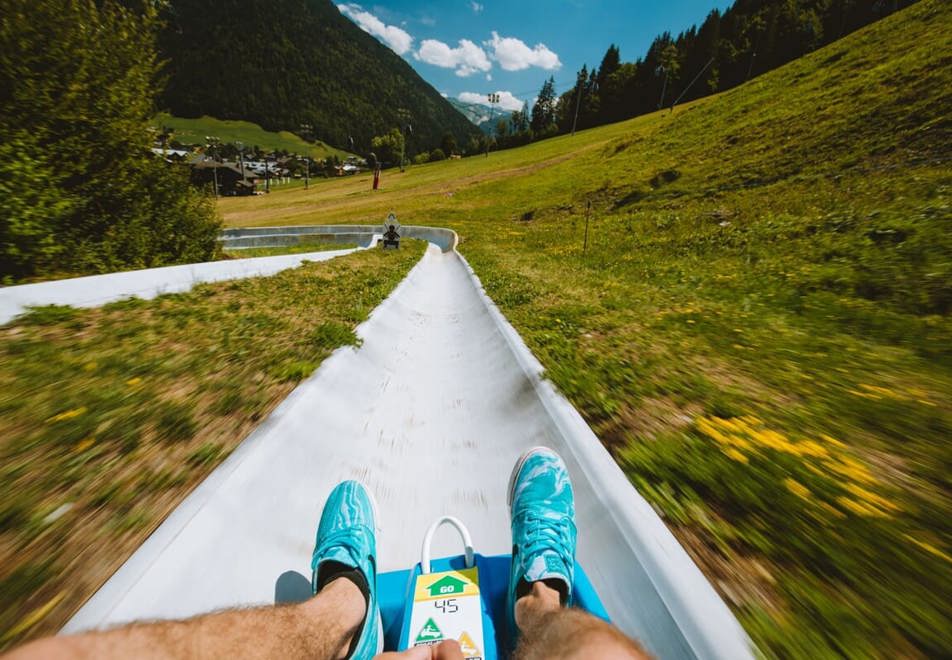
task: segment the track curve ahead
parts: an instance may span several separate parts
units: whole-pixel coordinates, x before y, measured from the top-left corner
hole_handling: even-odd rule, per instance
[[[423,532],[439,515],[457,515],[469,526],[478,553],[495,554],[511,550],[505,488],[512,464],[524,449],[540,444],[555,448],[565,458],[575,483],[579,534],[578,556],[616,624],[662,658],[751,658],[751,645],[736,620],[648,504],[640,497],[576,411],[541,376],[541,367],[485,294],[465,260],[455,250],[455,235],[448,231],[415,228],[409,232],[443,245],[432,245],[407,277],[357,330],[363,345],[339,349],[307,380],[198,487],[64,628],[65,633],[139,619],[182,617],[219,608],[292,600],[305,596],[313,538],[325,496],[342,479],[359,478],[374,492],[380,508],[378,558],[381,571],[411,567],[418,560]],[[434,556],[459,553],[458,540],[445,527],[434,540]]]
[[[163,294],[187,291],[199,283],[203,283],[270,275],[298,266],[305,261],[323,261],[347,254],[361,248],[349,248],[336,250],[217,261],[120,272],[11,286],[0,288],[0,325],[5,324],[31,307],[49,305],[66,305],[83,308],[96,307],[129,297],[150,299]]]

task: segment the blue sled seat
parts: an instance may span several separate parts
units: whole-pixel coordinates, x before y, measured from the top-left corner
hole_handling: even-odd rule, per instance
[[[510,571],[511,554],[484,556],[477,553],[474,557],[478,573],[483,615],[484,660],[494,660],[499,657],[508,657],[511,645],[506,624],[506,597]],[[412,569],[388,572],[378,575],[377,593],[383,622],[385,651],[405,650],[408,646],[409,614],[413,598],[412,591],[416,577],[423,572],[419,563]],[[609,618],[595,590],[581,566],[576,562],[573,592],[575,606],[608,622]],[[458,556],[436,559],[431,562],[431,573],[466,569],[465,556]],[[495,648],[489,643],[494,640]]]

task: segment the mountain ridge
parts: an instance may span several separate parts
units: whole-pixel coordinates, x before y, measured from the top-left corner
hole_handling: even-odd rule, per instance
[[[372,138],[398,127],[413,127],[406,146],[410,154],[437,146],[447,132],[463,143],[477,130],[399,56],[344,16],[330,0],[275,0],[266,7],[235,0],[207,3],[197,0],[175,0],[164,10],[165,25],[159,37],[160,52],[166,60],[167,87],[160,98],[160,108],[180,117],[193,118],[204,116],[251,121],[271,131],[288,130],[352,151],[368,150]]]
[[[482,132],[487,135],[491,135],[499,119],[503,119],[508,122],[512,114],[512,112],[497,108],[491,113],[491,109],[481,104],[466,102],[452,98],[447,98],[448,102],[458,111],[463,115]]]

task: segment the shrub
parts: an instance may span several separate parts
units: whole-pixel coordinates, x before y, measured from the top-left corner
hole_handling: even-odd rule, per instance
[[[7,90],[0,101],[0,282],[67,272],[90,273],[200,260],[213,256],[220,225],[212,201],[190,188],[184,168],[167,164],[152,154],[148,122],[153,113],[158,67],[155,44],[157,11],[151,2],[132,10],[117,0],[96,1],[10,0],[0,27],[0,88]]]

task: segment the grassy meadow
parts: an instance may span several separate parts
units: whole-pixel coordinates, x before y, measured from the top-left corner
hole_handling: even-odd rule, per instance
[[[176,117],[166,113],[160,113],[153,120],[153,125],[157,128],[165,127],[173,130],[175,139],[183,144],[192,145],[205,145],[207,136],[217,137],[223,144],[241,142],[248,148],[256,146],[264,150],[281,150],[302,155],[309,155],[312,159],[321,160],[333,155],[343,159],[348,153],[321,142],[309,143],[295,134],[287,131],[271,132],[252,122],[233,120],[221,120],[207,116],[199,118],[186,118]]]
[[[0,327],[0,633],[0,650],[31,637],[55,633],[185,497],[281,401],[337,347],[357,343],[354,328],[381,302],[423,254],[423,244],[412,240],[400,251],[366,250],[325,262],[311,263],[268,277],[199,285],[187,293],[164,295],[149,301],[130,299],[95,309],[45,306]]]
[[[575,404],[642,493],[659,511],[768,657],[939,657],[952,649],[952,610],[945,585],[952,584],[952,508],[949,504],[952,424],[952,170],[952,9],[946,2],[927,0],[732,91],[685,106],[491,155],[385,172],[377,193],[366,175],[259,198],[224,199],[219,203],[227,226],[381,221],[392,209],[403,223],[449,226],[461,234],[461,249],[491,295],[543,363],[549,377]]]

